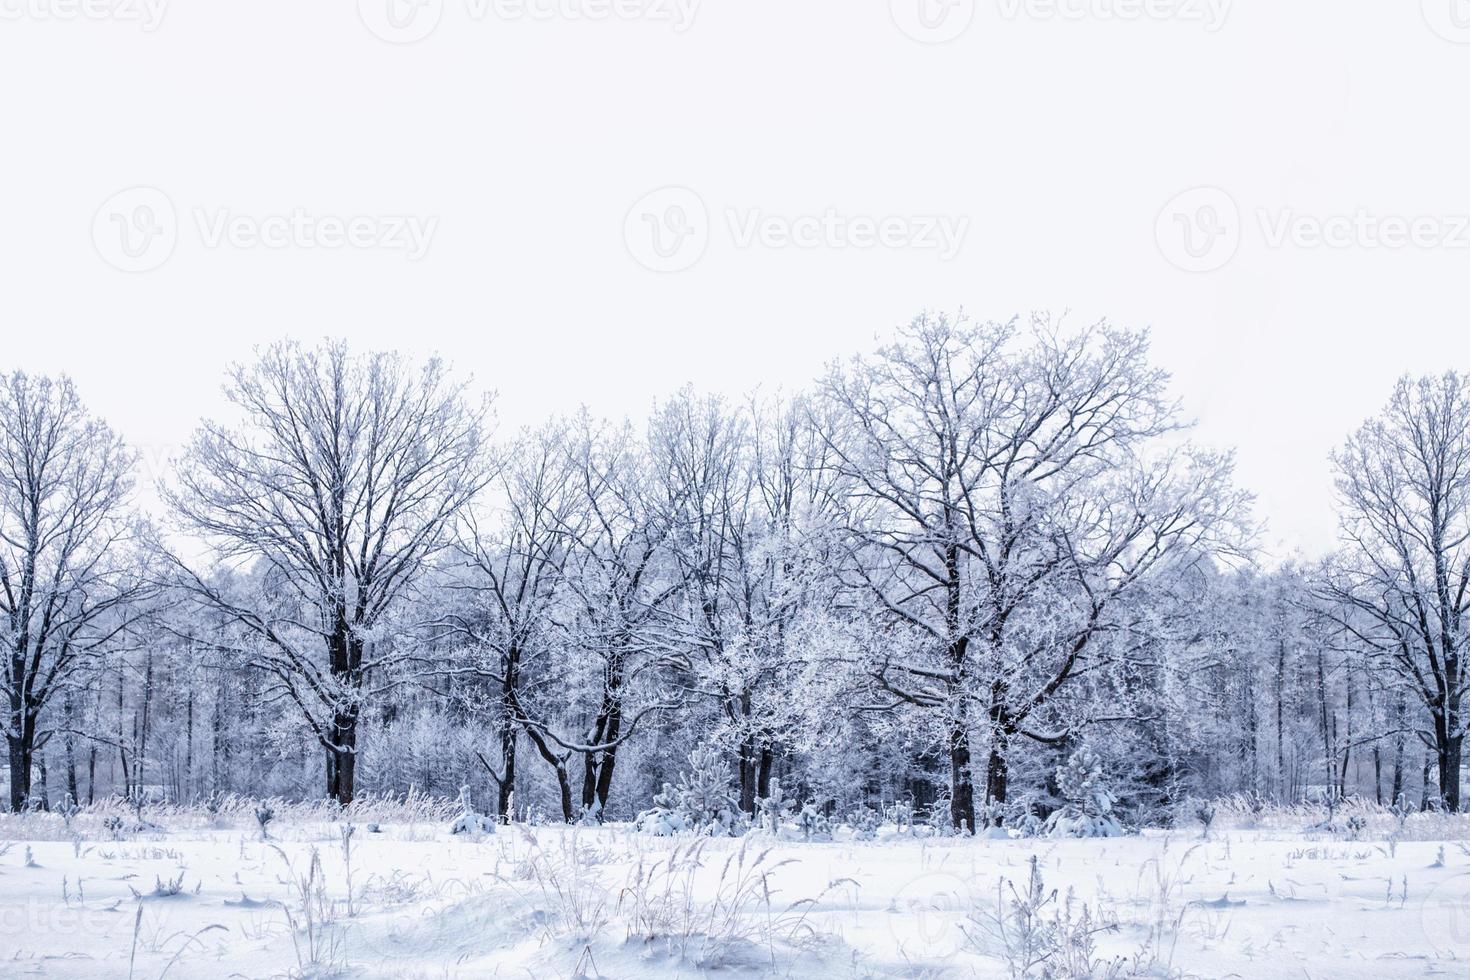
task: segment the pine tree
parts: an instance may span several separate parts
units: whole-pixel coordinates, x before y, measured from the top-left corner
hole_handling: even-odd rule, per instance
[[[1083,745],[1057,771],[1057,784],[1067,804],[1050,816],[1045,827],[1046,835],[1056,837],[1105,837],[1120,836],[1125,832],[1112,812],[1116,799],[1106,782],[1107,777],[1101,760],[1089,746]]]

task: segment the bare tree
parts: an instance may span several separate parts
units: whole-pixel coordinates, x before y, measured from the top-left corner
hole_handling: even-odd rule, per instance
[[[459,546],[465,572],[452,585],[470,600],[456,602],[440,621],[450,635],[468,641],[459,662],[443,672],[487,681],[496,717],[500,757],[499,768],[481,755],[481,762],[499,789],[499,812],[506,818],[516,778],[516,750],[522,733],[551,770],[557,785],[563,819],[569,822],[586,812],[600,814],[609,796],[618,750],[635,734],[642,719],[667,706],[655,698],[637,706],[630,703],[634,690],[660,662],[646,632],[650,619],[672,590],[654,582],[653,565],[664,535],[641,489],[643,463],[627,432],[595,426],[583,415],[574,423],[559,421],[523,435],[509,451],[484,514],[467,514]],[[580,811],[574,793],[574,757],[582,756]],[[585,735],[566,734],[579,727]]]
[[[580,670],[598,675],[590,686],[594,705],[580,746],[583,750],[582,809],[600,815],[605,813],[621,746],[631,737],[640,719],[669,705],[657,695],[638,700],[640,690],[653,695],[669,656],[658,626],[661,613],[679,591],[680,583],[662,572],[669,527],[665,516],[653,501],[647,453],[628,425],[615,428],[593,423],[584,413],[569,432],[566,450],[580,503],[564,527],[568,544],[563,575],[565,649],[569,652],[568,674]]]
[[[225,393],[244,415],[237,427],[206,422],[181,463],[169,498],[185,532],[206,538],[220,563],[260,566],[263,587],[248,594],[228,593],[178,561],[186,590],[246,630],[248,662],[263,669],[297,707],[326,753],[326,793],[344,805],[353,799],[359,719],[376,674],[383,681],[398,652],[380,630],[445,544],[451,523],[486,481],[485,407],[469,404],[463,384],[452,381],[438,359],[416,368],[395,353],[351,354],[342,342],[311,349],[284,342],[266,350],[255,364],[233,368]]]
[[[800,661],[789,644],[794,623],[808,608],[826,606],[817,593],[826,571],[827,529],[833,524],[835,471],[825,465],[826,448],[813,423],[806,398],[759,397],[740,407],[686,390],[660,407],[650,426],[654,467],[670,532],[672,566],[681,584],[669,634],[682,659],[686,690],[716,707],[720,718],[714,734],[735,748],[740,807],[754,814],[757,800],[768,797],[781,734],[794,708],[787,685]]]
[[[1328,566],[1319,588],[1338,626],[1359,641],[1392,690],[1422,704],[1428,724],[1415,729],[1437,763],[1440,798],[1451,811],[1461,808],[1460,768],[1466,721],[1463,705],[1467,684],[1465,617],[1470,594],[1470,379],[1449,372],[1443,376],[1400,380],[1382,414],[1364,425],[1334,457],[1344,548]]]
[[[667,619],[670,644],[681,665],[679,672],[685,692],[716,705],[724,735],[736,741],[740,806],[753,813],[756,799],[765,795],[773,757],[757,694],[774,669],[755,635],[747,631],[751,606],[749,563],[757,530],[759,501],[752,454],[751,419],[715,396],[699,396],[687,388],[659,408],[650,424],[650,444],[661,507],[669,527],[672,568],[679,581],[678,604]]]
[[[568,541],[564,531],[579,503],[574,474],[565,451],[561,425],[553,425],[536,432],[526,432],[505,452],[507,463],[496,475],[484,513],[466,512],[456,546],[464,572],[451,586],[468,600],[457,600],[438,625],[466,642],[460,664],[444,672],[472,676],[490,682],[490,697],[496,711],[500,760],[498,769],[481,755],[481,761],[498,787],[498,813],[507,821],[516,779],[516,760],[520,733],[526,733],[556,776],[565,820],[574,816],[567,752],[557,750],[532,703],[535,687],[543,682],[554,631],[552,617]]]
[[[1019,736],[1060,743],[1081,719],[1056,717],[1057,698],[1086,668],[1094,638],[1111,627],[1110,615],[1146,575],[1172,556],[1195,557],[1234,522],[1245,500],[1229,488],[1230,460],[1181,449],[1149,451],[1156,440],[1178,429],[1176,406],[1165,398],[1166,375],[1148,365],[1146,336],[1099,326],[1068,337],[1041,317],[1023,334],[1014,323],[981,325],[926,315],[877,356],[831,372],[822,389],[839,422],[827,430],[836,470],[854,486],[847,525],[854,552],[843,570],[851,587],[872,597],[895,629],[911,633],[917,643],[895,643],[879,654],[871,672],[883,706],[908,703],[945,713],[953,824],[974,829],[971,730],[981,723],[987,736],[986,799],[995,804],[1006,802],[1010,744]]]
[[[0,615],[5,623],[4,690],[7,700],[5,731],[9,749],[10,807],[19,811],[30,798],[32,764],[47,735],[41,716],[56,694],[67,689],[137,617],[146,588],[134,550],[138,526],[127,510],[134,456],[105,424],[86,413],[69,379],[57,381],[15,373],[0,379]]]

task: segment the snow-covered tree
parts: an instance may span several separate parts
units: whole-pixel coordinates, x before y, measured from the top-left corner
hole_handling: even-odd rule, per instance
[[[962,317],[922,316],[879,352],[829,374],[821,390],[839,424],[827,436],[836,469],[854,487],[847,507],[851,557],[842,570],[852,590],[866,594],[887,615],[893,630],[917,637],[878,657],[870,669],[879,697],[940,712],[946,720],[953,825],[975,828],[970,737],[978,727],[987,743],[986,800],[1005,802],[1014,743],[1019,737],[1057,742],[1068,734],[1066,721],[1050,712],[1059,694],[1086,669],[1097,638],[1110,630],[1127,596],[1177,559],[1189,562],[1228,540],[1242,516],[1244,497],[1230,486],[1230,459],[1160,441],[1182,427],[1163,372],[1149,365],[1147,336],[1101,325],[1070,335],[1042,317],[1029,324],[973,324]]]
[[[1319,588],[1337,625],[1366,651],[1390,690],[1417,701],[1426,723],[1417,730],[1435,752],[1439,795],[1450,810],[1461,808],[1460,772],[1467,719],[1463,703],[1470,680],[1470,662],[1466,656],[1466,613],[1470,606],[1470,378],[1452,372],[1439,376],[1400,380],[1382,414],[1364,424],[1335,456],[1343,547],[1326,569]]]
[[[181,531],[208,542],[213,560],[233,568],[260,568],[260,589],[229,593],[191,563],[175,558],[180,587],[191,597],[245,629],[249,642],[238,652],[292,702],[326,755],[326,793],[345,805],[354,797],[358,727],[365,703],[395,680],[388,669],[403,651],[383,629],[448,541],[452,522],[485,483],[485,407],[474,405],[438,359],[416,366],[394,353],[353,354],[342,342],[314,348],[283,342],[262,352],[254,364],[233,366],[224,392],[240,415],[233,423],[206,422],[179,464],[168,496]]]
[[[1057,784],[1066,804],[1049,816],[1044,828],[1046,834],[1058,837],[1109,837],[1122,835],[1124,831],[1113,812],[1116,799],[1110,787],[1102,761],[1089,746],[1080,746],[1056,773]]]
[[[33,765],[52,733],[60,729],[70,739],[76,714],[49,710],[86,699],[85,682],[96,681],[98,660],[140,615],[149,584],[136,549],[140,526],[129,510],[134,455],[105,423],[88,414],[69,379],[54,380],[18,372],[0,377],[0,618],[4,668],[0,681],[6,701],[4,727],[9,752],[10,808],[19,812],[31,798]]]

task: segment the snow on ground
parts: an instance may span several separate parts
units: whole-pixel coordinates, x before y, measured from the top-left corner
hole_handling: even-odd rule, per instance
[[[51,814],[0,818],[0,976],[77,978],[380,977],[1004,977],[1029,946],[1015,903],[1026,895],[1033,857],[1049,897],[1037,921],[1068,920],[1074,937],[1096,929],[1094,951],[1074,940],[1058,951],[1056,929],[1037,928],[1029,948],[1060,976],[1076,975],[1085,959],[1099,975],[1329,978],[1470,977],[1470,850],[1455,842],[1340,839],[1295,829],[1218,829],[1207,842],[1195,831],[1095,840],[920,839],[892,835],[876,841],[663,840],[623,828],[510,828],[477,839],[453,835],[438,821],[355,825],[347,861],[340,824],[326,821],[274,822],[266,842],[251,819],[191,819],[120,835],[78,823],[79,841]],[[1112,975],[1100,965],[1123,957]]]

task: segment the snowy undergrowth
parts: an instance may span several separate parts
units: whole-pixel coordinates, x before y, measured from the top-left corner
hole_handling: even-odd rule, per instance
[[[221,812],[145,811],[150,830],[116,836],[102,827],[105,807],[70,822],[74,837],[60,835],[53,814],[3,818],[9,844],[0,844],[0,945],[11,974],[68,977],[465,977],[527,975],[572,978],[739,976],[834,977],[1100,977],[1275,976],[1404,977],[1453,972],[1470,953],[1455,927],[1470,895],[1470,849],[1453,840],[1388,839],[1398,823],[1373,819],[1357,841],[1277,815],[1295,829],[1238,829],[1227,811],[1203,841],[1197,827],[1102,839],[924,838],[887,829],[877,839],[803,843],[758,833],[743,838],[655,837],[620,826],[579,828],[514,826],[489,834],[449,834],[448,810],[413,803],[392,820],[349,824],[321,808],[281,806],[261,841],[252,807],[241,803]],[[1463,818],[1430,815],[1403,821],[1408,830],[1463,830]]]

